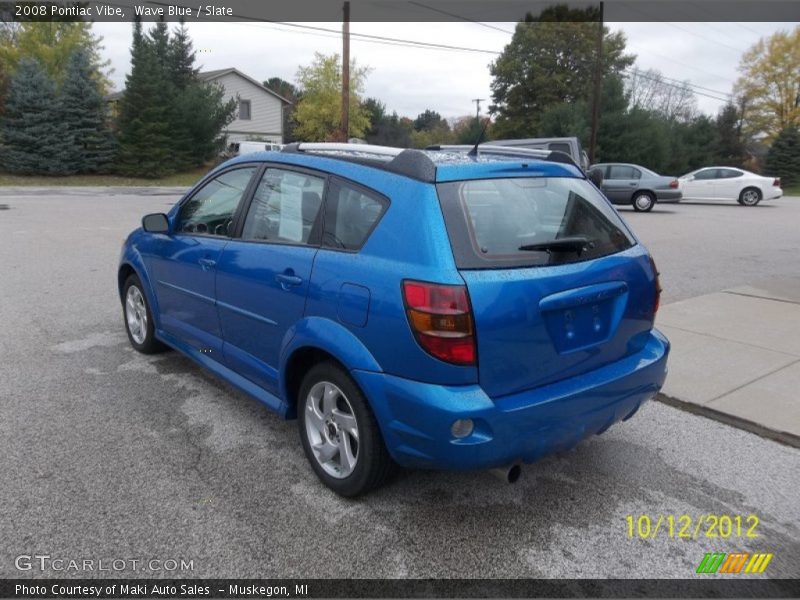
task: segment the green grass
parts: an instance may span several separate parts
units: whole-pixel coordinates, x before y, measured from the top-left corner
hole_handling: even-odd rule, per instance
[[[791,186],[785,187],[783,189],[784,196],[800,196],[800,184]]]
[[[0,186],[111,186],[134,187],[142,186],[153,187],[187,187],[193,185],[208,171],[210,167],[204,167],[187,172],[175,174],[155,179],[129,177],[114,175],[84,175],[62,176],[29,176],[0,173]]]

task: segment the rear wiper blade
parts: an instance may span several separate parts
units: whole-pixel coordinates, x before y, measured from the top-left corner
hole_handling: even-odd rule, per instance
[[[524,251],[571,252],[576,252],[579,256],[588,247],[592,247],[594,243],[584,236],[574,236],[572,237],[559,238],[545,242],[522,245],[517,250]]]

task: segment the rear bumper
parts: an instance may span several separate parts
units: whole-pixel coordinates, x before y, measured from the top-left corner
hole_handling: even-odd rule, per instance
[[[368,397],[375,412],[390,453],[397,462],[406,467],[463,470],[498,467],[517,462],[532,462],[549,453],[570,448],[586,437],[603,432],[614,423],[628,418],[661,388],[666,377],[669,342],[662,334],[653,329],[644,348],[636,354],[581,376],[520,393],[493,399],[489,398],[479,385],[445,386],[422,383],[381,373],[354,370],[352,374]],[[474,420],[475,428],[471,435],[462,439],[455,439],[449,431],[454,420],[466,418]]]
[[[764,199],[768,200],[781,198],[783,196],[783,192],[782,188],[771,187],[769,191],[765,194]]]
[[[683,194],[680,189],[669,189],[667,190],[661,189],[656,191],[656,195],[658,203],[668,203],[679,202],[682,198]]]

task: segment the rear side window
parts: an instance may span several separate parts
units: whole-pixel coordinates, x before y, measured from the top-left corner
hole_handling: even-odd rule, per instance
[[[612,165],[609,169],[608,179],[640,179],[641,174],[638,170],[630,166],[624,165]]]
[[[384,198],[373,192],[349,184],[340,180],[334,179],[330,184],[327,196],[324,222],[323,245],[328,247],[349,250],[357,250],[361,248],[387,207],[388,203]]]
[[[453,251],[459,268],[500,268],[553,265],[592,259],[625,250],[636,242],[615,211],[587,181],[575,178],[504,178],[443,183],[437,186]]]

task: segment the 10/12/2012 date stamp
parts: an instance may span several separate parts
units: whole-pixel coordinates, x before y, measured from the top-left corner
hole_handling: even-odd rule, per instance
[[[699,539],[703,538],[716,539],[734,539],[739,538],[754,539],[759,537],[757,531],[760,521],[756,515],[724,515],[706,514],[696,515],[682,514],[678,515],[668,514],[659,514],[655,515],[642,514],[625,516],[627,539],[655,539],[659,536],[678,539]]]

